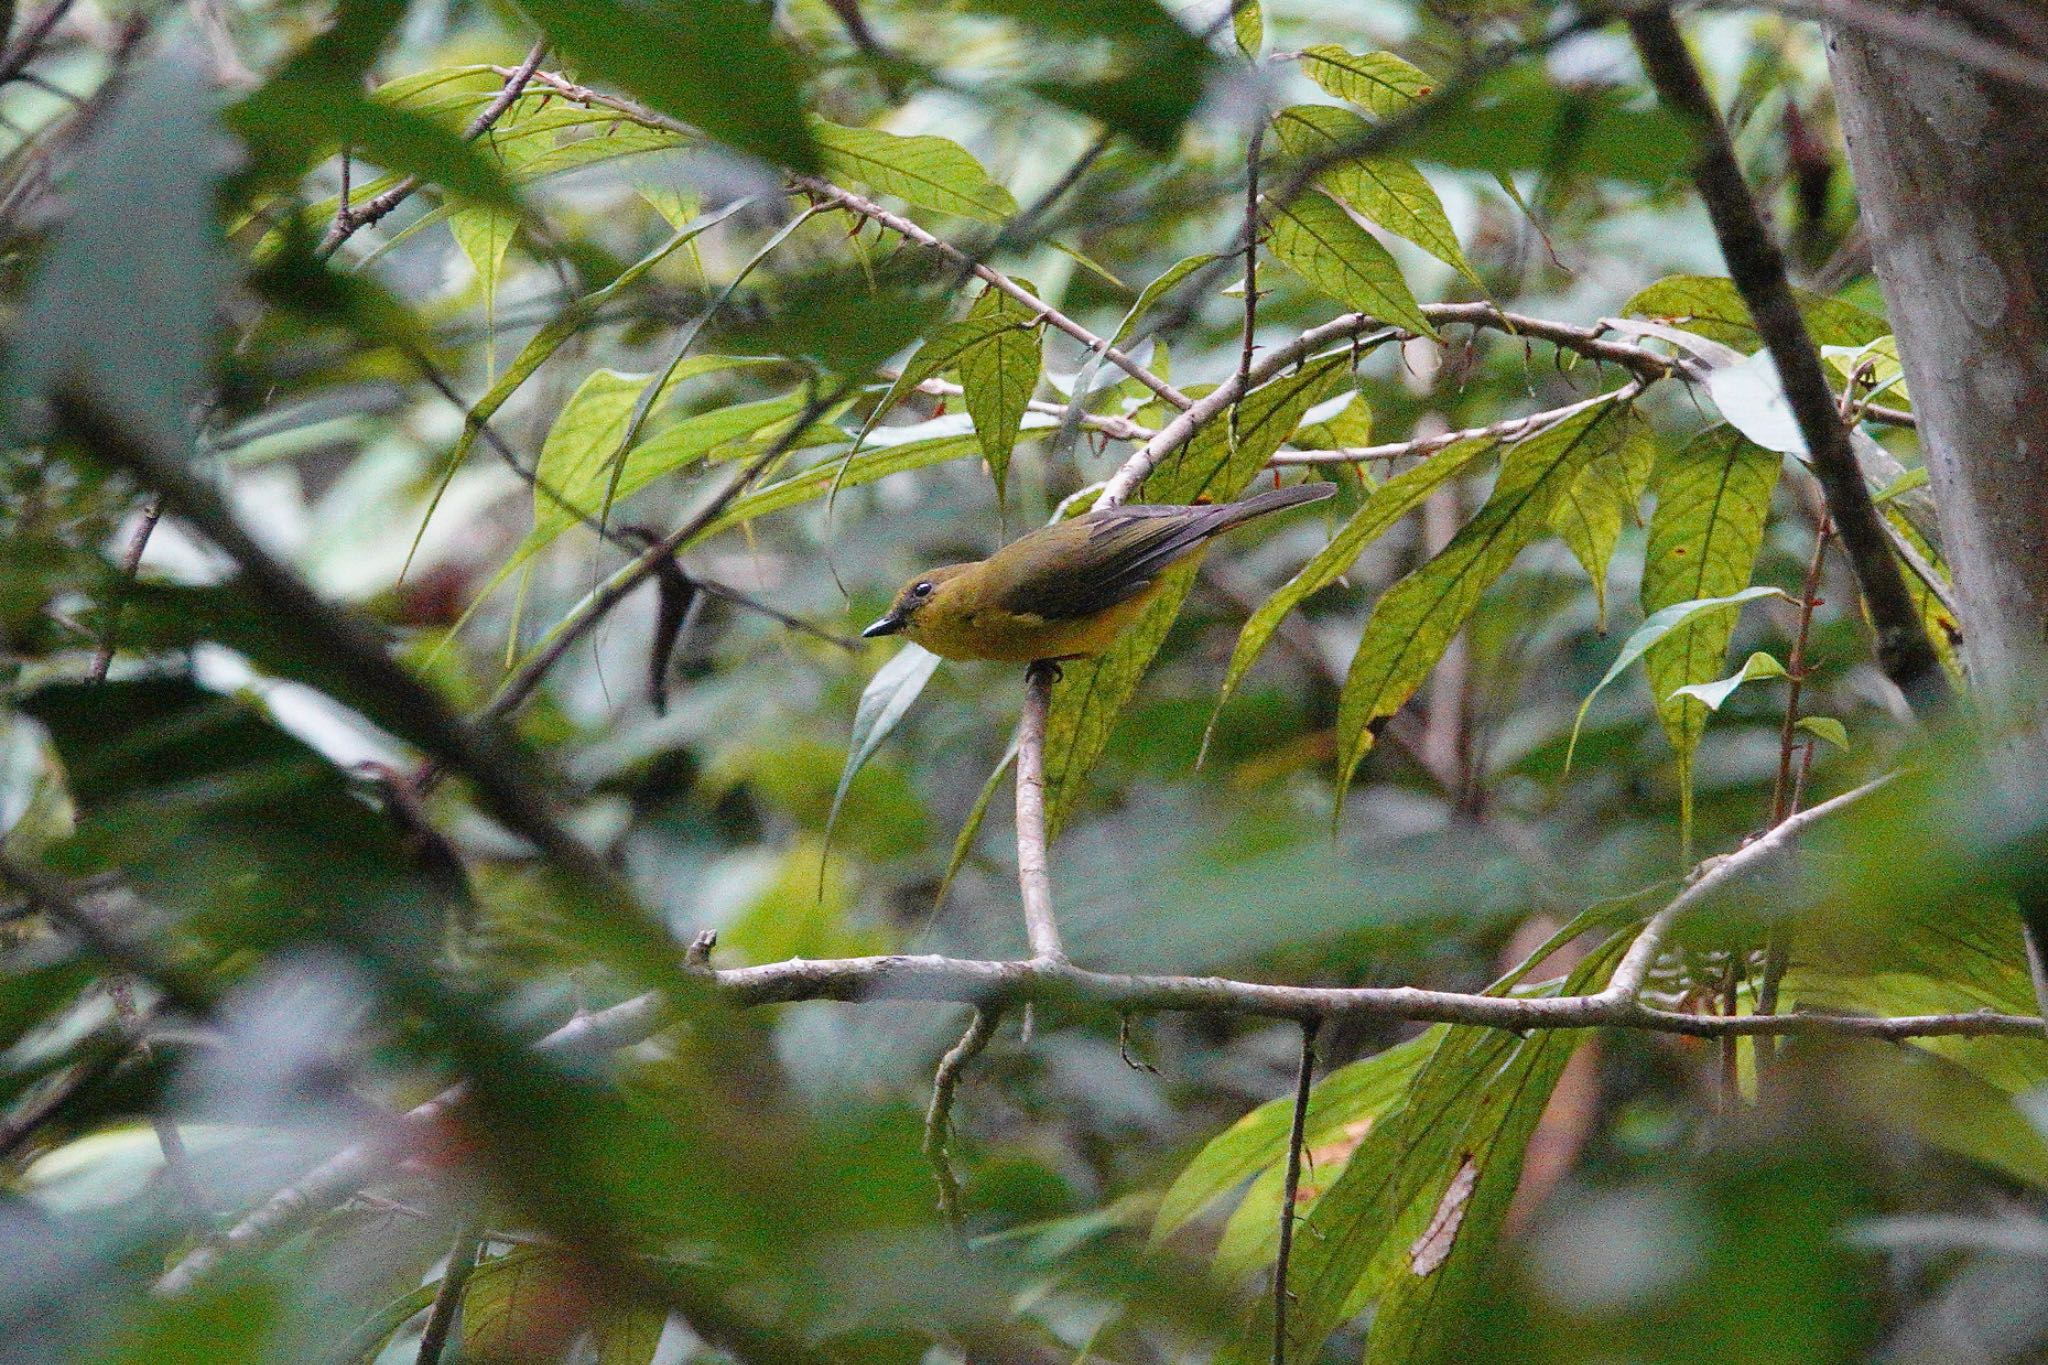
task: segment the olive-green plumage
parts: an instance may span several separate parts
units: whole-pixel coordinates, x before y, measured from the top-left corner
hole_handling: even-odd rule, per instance
[[[1092,657],[1105,651],[1152,599],[1168,566],[1201,552],[1212,537],[1262,515],[1329,497],[1336,489],[1330,484],[1307,484],[1273,490],[1234,503],[1195,506],[1143,505],[1106,509],[1030,531],[981,562],[943,566],[917,576],[904,586],[888,613],[862,633],[868,637],[900,633],[932,652],[951,659],[1021,662]]]

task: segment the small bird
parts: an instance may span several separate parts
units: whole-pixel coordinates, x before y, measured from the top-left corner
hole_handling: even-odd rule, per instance
[[[1212,537],[1260,516],[1329,497],[1337,490],[1331,484],[1302,484],[1219,505],[1134,505],[1100,510],[1030,531],[983,561],[939,567],[919,575],[902,587],[888,613],[861,632],[866,639],[901,633],[929,651],[949,659],[1030,662],[1089,658],[1104,653],[1156,594],[1167,567],[1202,552]]]

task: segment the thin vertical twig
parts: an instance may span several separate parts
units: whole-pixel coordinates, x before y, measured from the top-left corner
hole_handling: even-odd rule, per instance
[[[1065,954],[1053,910],[1048,871],[1044,752],[1051,691],[1059,673],[1057,664],[1040,660],[1027,668],[1024,706],[1019,728],[1016,784],[1016,830],[1019,883],[1027,940],[1033,960],[1065,961]]]
[[[482,1210],[479,1204],[466,1210],[458,1220],[446,1267],[424,1328],[415,1365],[439,1365],[459,1313],[462,1298],[478,1260],[483,1238]]]
[[[926,1115],[922,1151],[933,1170],[939,1196],[939,1208],[950,1230],[961,1236],[964,1221],[961,1203],[961,1186],[951,1164],[948,1147],[952,1130],[951,1113],[959,1082],[966,1066],[987,1047],[994,1035],[1000,1018],[999,1011],[975,1009],[961,1039],[944,1054],[935,1071],[931,1101]]]
[[[1242,251],[1244,262],[1244,314],[1241,351],[1236,381],[1240,399],[1231,409],[1231,432],[1234,441],[1242,398],[1250,390],[1250,376],[1255,348],[1259,298],[1257,279],[1257,250],[1259,242],[1260,165],[1266,122],[1264,109],[1261,105],[1249,139],[1246,159],[1247,171]]]
[[[138,574],[140,563],[163,512],[163,499],[159,496],[150,499],[144,506],[119,563],[119,586],[106,607],[107,617],[87,673],[87,681],[96,684],[105,680],[116,650],[116,630],[122,595]]]
[[[1302,1038],[1279,1220],[1279,1236],[1273,1285],[1273,1365],[1285,1365],[1287,1352],[1288,1278],[1295,1223],[1295,1207],[1299,1192],[1306,1124],[1316,1057],[1314,1048],[1321,1024],[1320,1017],[1312,1017],[1301,1024]]]

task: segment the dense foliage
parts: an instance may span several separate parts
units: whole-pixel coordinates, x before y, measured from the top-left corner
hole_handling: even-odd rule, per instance
[[[2011,894],[2044,812],[1983,777],[1967,736],[1916,725],[1886,675],[1774,367],[1687,177],[1693,131],[1648,90],[1623,28],[1570,5],[739,0],[57,4],[17,19],[1,68],[6,420],[0,463],[0,1357],[25,1360],[1260,1361],[1274,1358],[1274,1262],[1287,1233],[1287,1359],[1774,1361],[2013,1359],[2043,1348],[2048,1152],[2035,1088],[2048,1073]],[[1323,1009],[1090,976],[819,974],[798,963],[928,953],[972,969],[1027,955],[1009,798],[1023,671],[854,639],[907,577],[1110,498],[1189,504],[1306,478],[1336,497],[1232,536],[1181,569],[1109,655],[1066,664],[1042,720],[1051,902],[1070,959],[1089,971],[1556,1000],[1636,977],[1605,1027],[1507,1027],[1389,995]],[[1801,305],[1926,632],[1959,685],[1961,636],[1896,345],[1857,239],[1818,34],[1788,20],[1713,13],[1693,33],[1750,186],[1784,236]],[[1721,877],[1698,865],[1822,802],[1898,773]],[[1921,1027],[1719,1032],[1723,1017],[1946,1016]],[[1622,965],[1652,912],[1685,896],[1647,962]]]

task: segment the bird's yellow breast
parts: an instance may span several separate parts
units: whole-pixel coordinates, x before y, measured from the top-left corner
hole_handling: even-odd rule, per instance
[[[1121,632],[1155,598],[1160,585],[1156,583],[1128,600],[1087,617],[1054,620],[991,606],[960,606],[945,610],[923,610],[911,617],[906,633],[923,648],[948,659],[1012,662],[1092,657],[1107,651]]]

